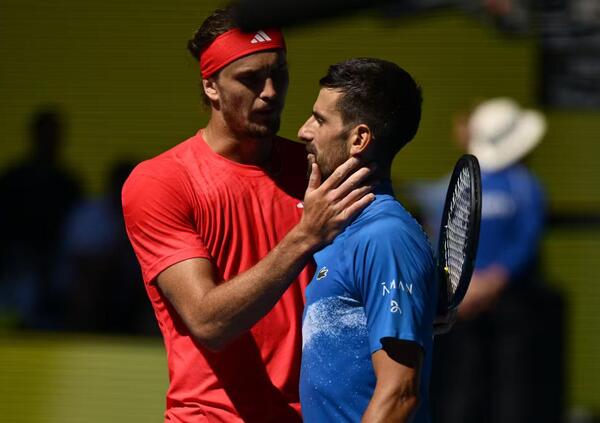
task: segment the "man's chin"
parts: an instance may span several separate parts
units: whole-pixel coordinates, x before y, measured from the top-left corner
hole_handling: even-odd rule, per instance
[[[252,123],[248,125],[247,131],[250,136],[259,138],[266,137],[271,137],[276,135],[279,130],[280,126],[280,120],[267,123]]]
[[[334,171],[330,169],[322,164],[319,164],[318,160],[317,159],[317,164],[319,168],[319,170],[321,174],[321,182],[324,182],[333,172]],[[307,166],[307,180],[309,179],[312,171],[312,164],[309,162]]]

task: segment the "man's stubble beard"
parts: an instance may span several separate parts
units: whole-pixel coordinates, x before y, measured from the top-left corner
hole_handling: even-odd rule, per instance
[[[266,138],[275,136],[280,129],[281,115],[280,113],[276,115],[271,119],[267,120],[263,123],[251,122],[253,121],[243,119],[238,111],[234,107],[222,106],[222,115],[227,125],[234,133],[244,137],[253,138]]]
[[[315,157],[315,162],[318,166],[321,174],[321,182],[324,182],[328,177],[332,175],[336,168],[350,158],[350,152],[345,148],[345,144],[341,144],[336,152],[335,157],[332,157],[330,161],[324,161],[321,155],[319,155],[315,152],[310,153]],[[309,178],[312,171],[312,167],[309,161],[307,169],[307,179]]]

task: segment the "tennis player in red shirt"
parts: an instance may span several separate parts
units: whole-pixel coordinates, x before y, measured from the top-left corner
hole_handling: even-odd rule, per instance
[[[311,162],[309,182],[306,189],[306,152],[304,146],[276,136],[288,84],[285,45],[281,32],[273,28],[246,35],[235,28],[228,11],[218,10],[206,19],[187,47],[200,63],[203,93],[211,112],[209,124],[192,137],[160,155],[137,166],[123,188],[123,203],[127,232],[142,268],[145,285],[159,324],[167,351],[170,383],[167,395],[165,422],[301,422],[298,387],[301,346],[301,315],[304,304],[303,290],[312,276],[311,254],[332,240],[357,213],[373,200],[372,187],[364,182],[372,171],[351,158],[322,183],[317,165]]]

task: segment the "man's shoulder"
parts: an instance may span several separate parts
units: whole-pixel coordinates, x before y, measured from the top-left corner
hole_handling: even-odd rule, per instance
[[[184,171],[186,161],[184,160],[186,156],[193,155],[193,144],[197,136],[193,136],[177,144],[165,151],[153,157],[141,162],[135,167],[130,176],[155,178],[167,181],[171,180]]]
[[[386,195],[376,199],[355,222],[350,225],[347,236],[347,243],[353,244],[360,248],[370,248],[377,247],[397,249],[406,252],[415,253],[419,251],[424,254],[432,257],[433,254],[429,240],[422,227],[413,217],[394,197]]]
[[[151,158],[143,161],[136,165],[128,177],[123,187],[123,193],[124,199],[129,196],[135,193],[149,193],[160,187],[172,190],[179,191],[184,183],[187,175],[185,156],[192,154],[192,143],[196,137],[192,137]]]
[[[363,237],[380,236],[385,238],[394,237],[418,225],[407,210],[393,197],[389,195],[377,195],[376,200],[368,206],[350,226],[352,235]]]

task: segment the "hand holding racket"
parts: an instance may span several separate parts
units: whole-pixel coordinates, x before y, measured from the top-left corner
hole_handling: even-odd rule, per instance
[[[444,207],[439,235],[438,248],[437,273],[439,285],[438,312],[439,316],[455,315],[455,310],[465,296],[473,272],[479,238],[479,234],[481,214],[481,178],[479,164],[475,156],[466,154],[460,158],[454,168],[449,184]]]

